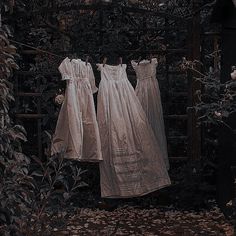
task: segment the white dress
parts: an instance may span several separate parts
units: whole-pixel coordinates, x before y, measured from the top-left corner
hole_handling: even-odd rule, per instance
[[[133,61],[131,63],[136,73],[137,77],[137,85],[135,89],[136,94],[146,114],[150,124],[159,143],[162,151],[162,156],[164,159],[168,170],[169,168],[169,163],[166,138],[165,131],[162,106],[160,93],[159,86],[156,76],[157,59],[155,58],[150,61],[146,60],[141,61],[139,64]]]
[[[95,84],[95,80],[91,64],[87,64],[79,59],[73,59],[65,58],[59,67],[62,76],[62,80],[67,80],[67,86],[65,95],[65,99],[61,108],[59,115],[55,132],[52,143],[51,153],[54,154],[62,152],[65,152],[65,158],[81,161],[98,161],[102,160],[100,138],[95,109],[93,95],[97,90]]]
[[[117,198],[141,196],[170,185],[170,180],[168,174],[160,149],[150,125],[132,86],[128,80],[126,72],[126,64],[115,66],[97,64],[101,73],[101,81],[99,86],[98,99],[98,122],[101,139],[103,160],[100,164],[101,197],[110,198]]]

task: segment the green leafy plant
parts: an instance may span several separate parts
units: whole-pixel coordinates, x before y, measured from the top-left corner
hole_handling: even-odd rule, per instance
[[[70,208],[72,200],[76,198],[80,192],[79,189],[88,185],[82,181],[82,176],[85,171],[84,171],[75,164],[64,159],[62,154],[55,156],[51,157],[44,162],[40,161],[37,157],[32,157],[32,162],[29,170],[31,179],[32,190],[28,204],[28,212],[21,217],[17,223],[18,231],[24,235],[50,235],[52,230],[59,221],[63,223],[61,226],[65,225],[65,220],[68,214],[68,209]],[[24,194],[29,195],[29,190]],[[27,224],[30,220],[32,224]]]
[[[196,69],[197,65],[202,64],[198,61],[188,61],[185,57],[181,66],[182,69],[191,71],[195,73],[195,83],[201,83],[201,90],[197,90],[196,93],[198,100],[197,104],[193,107],[188,109],[194,109],[195,112],[199,114],[198,119],[201,124],[208,125],[210,124],[215,125],[222,125],[222,124],[226,126],[233,131],[225,122],[225,118],[229,117],[233,113],[236,111],[236,81],[232,79],[224,83],[220,83],[220,79],[219,70],[215,71],[211,68],[208,69],[210,71],[202,72],[198,69]]]
[[[207,71],[202,71],[202,63],[198,61],[188,61],[185,57],[180,67],[183,69],[194,74],[195,78],[195,83],[200,83],[201,90],[196,91],[196,96],[199,100],[195,106],[188,108],[197,114],[198,118],[198,122],[201,127],[205,129],[205,138],[203,142],[203,147],[205,151],[206,156],[203,163],[207,171],[203,171],[202,174],[210,177],[214,175],[214,169],[217,169],[216,160],[216,156],[218,140],[219,134],[218,136],[219,129],[223,127],[227,129],[230,134],[235,135],[235,131],[228,121],[228,118],[236,112],[236,88],[235,71],[235,67],[232,67],[232,75],[229,74],[229,81],[222,83],[220,80],[220,70],[214,70],[210,67]],[[229,212],[229,218],[234,219],[235,217],[235,199],[228,204]],[[216,61],[220,61],[218,57]],[[219,52],[214,54],[219,55]],[[212,173],[210,174],[209,169]],[[233,221],[235,225],[235,221]]]
[[[11,81],[14,70],[19,68],[15,61],[15,57],[17,56],[16,49],[9,41],[11,33],[7,25],[2,25],[0,28],[0,190],[1,194],[0,199],[0,216],[1,226],[0,230],[8,228],[2,235],[4,235],[9,229],[9,232],[15,232],[15,227],[14,222],[16,222],[19,215],[26,210],[25,205],[28,199],[25,195],[25,189],[30,190],[31,186],[30,178],[28,175],[28,167],[30,160],[22,153],[21,146],[21,142],[26,140],[26,132],[22,126],[14,124],[9,114],[10,106],[14,100],[13,93],[13,85]],[[7,9],[13,5],[12,1],[5,1],[3,6]]]
[[[77,196],[79,188],[86,186],[81,176],[84,172],[73,163],[63,159],[63,154],[51,158],[47,157],[46,161],[43,162],[36,157],[28,157],[22,153],[21,143],[27,141],[27,135],[25,130],[22,126],[15,124],[11,116],[11,108],[14,103],[14,95],[12,79],[13,74],[19,67],[16,62],[16,58],[19,56],[16,51],[16,47],[11,44],[9,38],[13,36],[7,25],[1,25],[0,30],[0,193],[0,234],[4,236],[7,235],[50,235],[50,224],[64,218],[67,213],[59,214],[61,207],[69,205],[69,201]],[[13,6],[14,1],[4,1],[0,6],[7,10]]]

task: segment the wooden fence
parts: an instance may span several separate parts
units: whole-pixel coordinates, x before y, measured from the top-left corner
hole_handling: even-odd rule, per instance
[[[195,92],[200,89],[200,85],[194,79],[194,74],[189,74],[187,79],[184,72],[171,66],[174,60],[179,61],[182,57],[186,56],[191,60],[201,60],[201,40],[200,13],[197,13],[189,20],[182,19],[174,16],[154,11],[142,9],[135,7],[123,7],[124,11],[132,16],[143,17],[143,25],[138,29],[134,29],[136,33],[142,36],[151,31],[153,36],[158,35],[160,31],[165,33],[164,43],[172,46],[161,50],[145,48],[141,52],[156,55],[161,54],[165,56],[165,60],[164,71],[158,72],[158,77],[165,79],[159,81],[161,86],[162,100],[164,108],[165,123],[170,157],[171,160],[186,160],[190,158],[198,160],[201,156],[201,130],[197,125],[197,114],[191,109],[187,110],[188,106],[196,105],[197,99]],[[54,74],[49,72],[45,73],[40,72],[20,71],[15,76],[16,106],[16,118],[24,123],[31,122],[37,127],[34,131],[29,129],[27,133],[34,132],[37,137],[37,141],[32,147],[33,150],[37,149],[37,154],[40,159],[43,155],[42,135],[43,135],[42,120],[47,114],[42,114],[42,97],[46,95],[40,92],[41,83],[40,78],[37,81],[37,89],[33,92],[27,92],[20,89],[22,83],[40,74],[46,77],[50,81],[51,76],[57,76],[60,81],[59,73]],[[112,4],[110,5],[99,3],[100,4],[84,5],[81,4],[76,6],[77,11],[86,10],[90,10],[97,11],[100,15],[100,34],[99,43],[103,46],[104,36],[104,25],[106,13],[112,10],[116,5]],[[172,23],[176,21],[183,22],[184,28],[183,30],[186,36],[186,43],[184,47],[179,48],[178,45],[174,47],[168,38],[169,33],[176,30]],[[20,108],[20,100],[27,98],[36,99],[37,111],[33,114],[19,112]],[[164,26],[155,27],[149,28],[148,17],[151,15],[155,17],[163,18]],[[187,81],[187,86],[173,87],[173,84],[177,83],[177,77],[183,78],[183,81]],[[26,54],[33,57],[39,53],[37,50],[24,50],[20,51],[22,55]],[[136,55],[138,51],[125,50],[121,53],[125,54],[130,53]],[[175,127],[180,127],[185,133],[175,131]],[[130,72],[128,76],[132,79],[135,75]],[[198,7],[197,2],[193,7]]]

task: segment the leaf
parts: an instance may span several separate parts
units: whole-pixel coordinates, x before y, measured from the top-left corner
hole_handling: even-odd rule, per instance
[[[27,175],[28,175],[29,172],[27,168],[25,167],[23,167],[22,170],[26,176]]]
[[[0,34],[0,39],[4,41],[8,46],[9,44],[9,43],[8,39],[4,36]]]
[[[35,171],[31,173],[31,176],[43,177],[43,174],[37,171]]]
[[[230,113],[231,112],[225,111],[223,111],[222,114],[223,117],[229,117]]]
[[[20,125],[15,125],[14,128],[14,130],[18,130],[26,135],[27,135],[27,133],[24,127]]]
[[[70,198],[70,194],[66,192],[63,194],[64,199],[67,200]]]
[[[9,134],[12,138],[14,140],[21,140],[25,142],[27,141],[27,139],[25,135],[26,134],[24,134],[21,132],[15,131],[14,128],[9,130]]]
[[[8,221],[6,219],[6,218],[5,214],[1,213],[0,214],[0,219],[4,222]]]
[[[44,131],[44,132],[51,141],[52,136],[48,131]]]
[[[75,188],[80,188],[90,186],[88,184],[84,182],[79,182],[81,183],[77,184],[78,185],[74,188],[77,189]]]
[[[16,52],[17,47],[16,49],[16,47],[12,45],[8,45],[8,47],[4,47],[4,51],[9,52],[7,53],[15,54]]]
[[[7,26],[9,25],[4,25],[3,28],[5,32],[6,32],[8,36],[13,37],[13,36],[9,27]]]
[[[10,94],[8,96],[8,100],[11,101],[15,101],[14,97]]]

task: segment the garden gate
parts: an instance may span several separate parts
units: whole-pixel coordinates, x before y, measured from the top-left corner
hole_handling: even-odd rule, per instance
[[[185,74],[179,67],[182,57],[186,57],[191,60],[195,59],[199,60],[201,56],[200,47],[201,40],[200,19],[200,13],[198,12],[192,17],[188,19],[158,11],[145,8],[138,5],[122,5],[118,1],[111,3],[103,1],[93,4],[79,4],[67,7],[65,6],[52,6],[46,9],[42,8],[40,13],[36,12],[38,14],[44,14],[52,15],[59,12],[75,11],[78,24],[75,30],[76,34],[74,41],[74,47],[79,55],[86,53],[94,54],[94,61],[99,59],[102,53],[109,56],[122,55],[126,63],[132,59],[136,59],[141,55],[143,56],[151,54],[154,56],[158,56],[161,62],[158,68],[158,77],[161,90],[170,160],[174,160],[199,159],[201,155],[201,135],[200,128],[197,127],[197,116],[193,110],[186,108],[193,106],[197,101],[196,90],[200,89],[200,85],[194,80],[194,74]],[[60,77],[59,73],[54,71],[22,70],[15,75],[16,103],[16,118],[24,123],[30,137],[27,147],[31,148],[31,152],[37,155],[41,158],[44,152],[43,135],[51,116],[55,115],[54,113],[49,115],[51,109],[45,109],[45,97],[52,98],[55,96],[55,86],[48,90],[43,90],[45,79],[49,85],[53,81],[59,81]],[[21,55],[29,60],[35,59],[38,55],[42,55],[42,51],[32,48],[30,49],[22,44],[20,51]],[[59,19],[58,29],[63,32],[71,23],[71,14],[70,16]],[[26,99],[34,104],[35,110],[33,111],[27,107],[22,108],[22,101]],[[128,70],[128,75],[132,84],[135,84],[134,74],[129,65]],[[73,51],[65,49],[57,53],[64,56]],[[31,90],[26,88],[28,83],[32,80],[36,82]],[[89,22],[83,24],[85,15],[89,15]],[[88,44],[92,45],[99,50],[94,51],[89,48]],[[198,1],[195,1],[193,8],[198,9]],[[94,36],[97,39],[92,42],[90,39]],[[113,50],[110,50],[110,46],[113,40]],[[49,58],[53,55],[45,55]],[[53,102],[50,99],[46,101]]]

